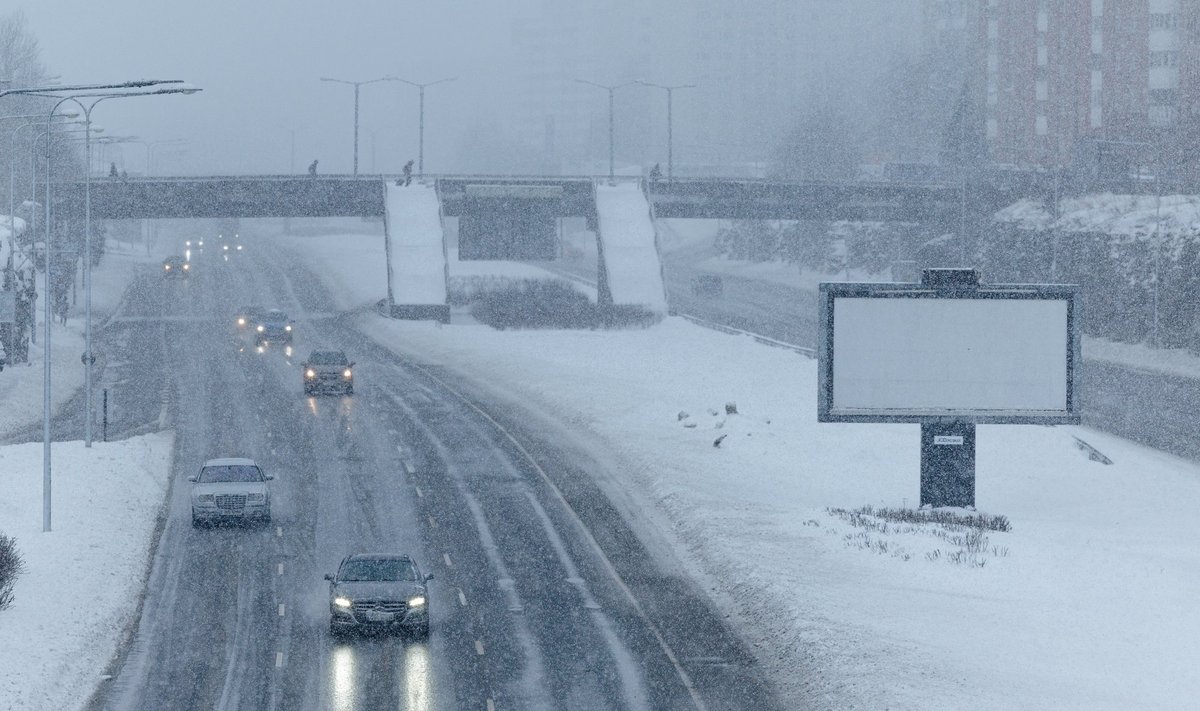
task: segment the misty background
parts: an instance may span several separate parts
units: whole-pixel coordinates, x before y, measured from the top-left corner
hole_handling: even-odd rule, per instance
[[[962,82],[962,61],[954,61],[966,32],[936,37],[922,17],[929,3],[918,0],[655,0],[462,2],[262,0],[210,0],[204,3],[86,2],[82,0],[18,1],[14,17],[37,42],[46,75],[65,83],[109,82],[141,78],[184,79],[204,89],[200,95],[107,102],[92,117],[112,135],[135,135],[140,141],[105,154],[130,174],[145,173],[149,142],[183,138],[187,143],[155,149],[154,174],[300,173],[316,158],[322,172],[351,172],[353,143],[353,88],[319,81],[319,76],[361,81],[390,75],[421,83],[457,77],[426,90],[426,172],[603,173],[608,167],[608,93],[575,80],[617,85],[638,79],[666,85],[696,84],[674,92],[675,169],[678,174],[803,174],[816,158],[831,166],[890,160],[933,160]],[[418,89],[399,82],[384,82],[361,87],[359,171],[395,173],[418,153]],[[666,91],[633,84],[614,90],[617,169],[638,173],[667,160]],[[6,65],[0,76],[13,77],[21,68]]]

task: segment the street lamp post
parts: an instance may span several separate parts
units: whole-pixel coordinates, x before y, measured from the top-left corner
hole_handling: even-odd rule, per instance
[[[41,125],[41,120],[25,123],[16,127],[10,134],[9,164],[10,170],[9,203],[8,213],[9,219],[9,231],[10,239],[14,239],[15,229],[14,206],[15,185],[16,139],[19,132],[27,127]],[[7,116],[0,117],[0,121],[20,119],[40,119],[42,114],[29,114],[31,115]],[[78,113],[65,113],[57,115],[66,118],[75,118]]]
[[[620,84],[610,85],[605,85],[583,79],[576,79],[575,81],[581,83],[597,87],[606,90],[608,94],[609,132],[609,178],[611,182],[615,176],[615,150],[614,127],[614,93],[616,89],[631,85],[637,82],[625,82]]]
[[[383,77],[375,79],[362,81],[352,81],[325,77],[321,77],[319,81],[339,83],[354,86],[354,125],[353,174],[358,175],[359,100],[360,88],[363,85],[392,80],[390,77]]]
[[[665,90],[667,95],[667,114],[668,136],[668,169],[667,171],[668,181],[673,180],[673,91],[677,89],[696,88],[696,84],[668,85],[663,85],[638,79],[637,83],[646,86]]]
[[[424,121],[425,89],[431,86],[456,80],[458,77],[452,77],[440,79],[432,82],[422,83],[414,82],[397,77],[387,77],[391,80],[397,81],[419,88],[419,142],[418,173],[419,177],[424,175],[423,164],[424,129],[425,123]]]
[[[143,80],[114,85],[96,85],[77,87],[52,87],[48,89],[32,89],[9,92],[38,95],[69,90],[82,92],[65,97],[58,93],[49,94],[49,98],[58,99],[47,115],[47,130],[51,129],[54,116],[61,105],[71,100],[84,110],[87,165],[85,173],[85,280],[85,351],[83,356],[85,371],[86,397],[85,426],[86,446],[91,446],[91,333],[90,186],[90,114],[97,104],[106,99],[138,96],[176,94],[193,94],[201,90],[176,80],[166,81]],[[47,169],[46,207],[46,226],[44,316],[45,320],[43,410],[44,467],[43,486],[43,531],[51,531],[51,487],[50,404],[51,382],[50,356],[51,346],[50,336],[52,319],[50,304],[51,285],[50,281],[51,257],[49,226],[51,191],[50,173]],[[147,90],[115,93],[112,89],[147,88]],[[91,104],[85,107],[79,99],[96,98]],[[47,159],[49,167],[51,141],[47,140]],[[175,85],[166,87],[154,88],[155,85]]]

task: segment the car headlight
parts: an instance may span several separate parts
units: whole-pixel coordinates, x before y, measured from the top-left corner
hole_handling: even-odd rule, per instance
[[[412,608],[424,606],[426,602],[426,598],[423,596],[416,596],[407,600],[408,607]]]
[[[185,271],[190,270],[190,264],[184,264],[182,268],[185,270]]]
[[[167,264],[165,264],[164,267],[164,269],[168,271],[171,269],[171,265]]]
[[[261,333],[262,332],[264,331],[264,326],[260,324],[256,328],[257,331]]]
[[[310,379],[315,377],[316,375],[315,371],[312,369],[307,369],[305,372],[305,377]]]
[[[237,321],[238,325],[243,326],[244,326],[246,322],[246,318],[238,318]]]
[[[249,493],[247,496],[247,501],[260,502],[265,501],[265,494],[261,493]]]
[[[343,373],[344,377],[348,379],[352,377],[352,372],[350,369],[346,369]]]
[[[292,331],[292,326],[290,325],[286,325],[285,327],[285,331],[289,332]]]
[[[202,240],[198,242],[198,246],[202,247],[204,244],[204,242]]]
[[[348,598],[341,596],[333,598],[333,602],[336,606],[347,609],[352,607],[352,601]]]
[[[210,503],[214,501],[214,494],[202,494],[197,497],[197,501],[204,503]]]
[[[239,251],[243,250],[242,249],[242,245],[240,245],[240,244],[236,246],[236,249]]]
[[[191,243],[190,239],[189,241],[185,241],[185,246],[190,247]]]
[[[228,245],[223,245],[223,249],[226,251],[228,251],[229,247]]]

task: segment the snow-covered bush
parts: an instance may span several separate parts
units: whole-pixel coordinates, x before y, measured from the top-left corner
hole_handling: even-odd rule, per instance
[[[23,560],[16,548],[15,538],[0,534],[0,611],[9,607],[14,599],[14,590],[17,577],[23,572],[24,566]]]

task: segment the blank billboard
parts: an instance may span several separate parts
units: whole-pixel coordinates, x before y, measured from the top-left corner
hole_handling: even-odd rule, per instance
[[[950,417],[978,422],[1073,422],[1078,420],[1073,383],[1078,354],[1077,337],[1073,334],[1074,296],[992,292],[984,298],[940,298],[916,289],[875,294],[829,295],[823,311],[828,322],[823,325],[822,400],[819,415],[823,421],[928,421]]]

